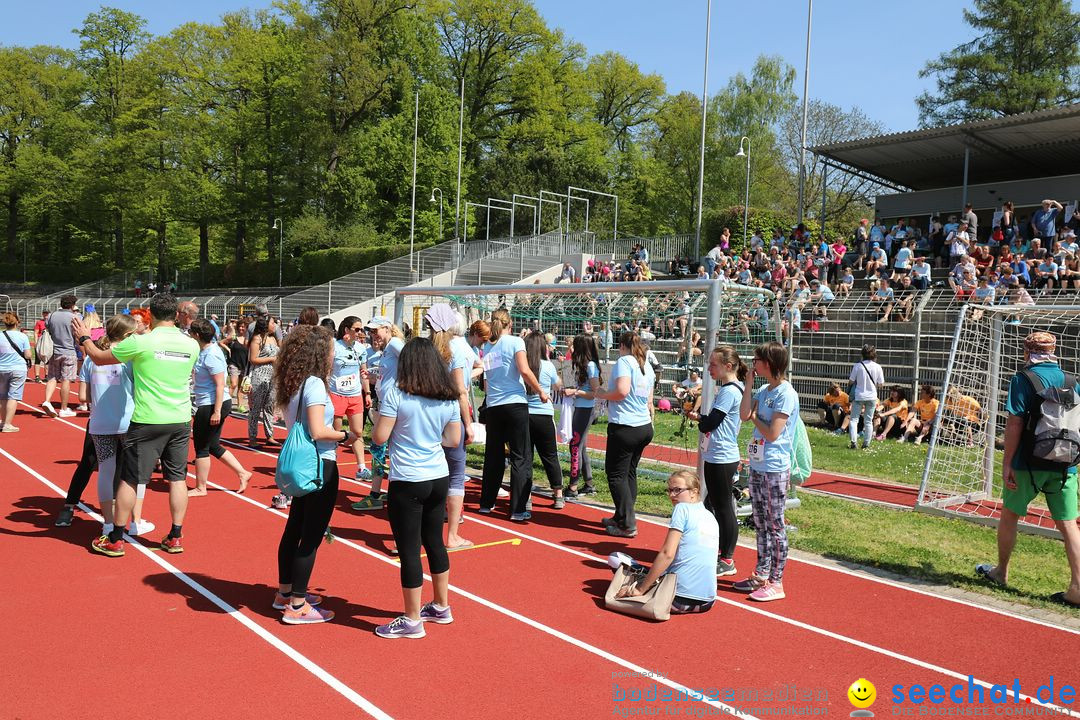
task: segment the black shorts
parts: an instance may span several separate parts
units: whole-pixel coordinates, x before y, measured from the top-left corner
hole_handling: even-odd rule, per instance
[[[171,482],[185,482],[189,441],[191,433],[190,423],[154,424],[146,424],[131,422],[123,441],[121,459],[122,467],[121,478],[130,485],[148,484],[156,463],[160,458],[164,478]]]

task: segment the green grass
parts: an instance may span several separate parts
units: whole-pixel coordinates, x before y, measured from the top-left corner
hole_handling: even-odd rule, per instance
[[[972,571],[977,563],[996,561],[996,537],[994,529],[963,521],[802,493],[802,507],[788,512],[787,521],[799,529],[788,537],[792,547],[838,561],[887,570],[905,576],[959,588],[1034,607],[1044,608],[1080,617],[1080,611],[1071,611],[1044,600],[1048,595],[1066,588],[1070,577],[1062,543],[1052,539],[1021,534],[1016,545],[1008,589],[994,588],[978,580]],[[837,471],[849,470],[870,477],[875,472],[909,475],[914,467],[921,471],[920,449],[885,442],[867,452],[852,452],[830,434],[811,429],[815,458],[836,463]],[[669,517],[671,508],[662,480],[639,476],[638,512]],[[612,504],[603,469],[593,468],[598,503]],[[467,447],[469,467],[483,467],[483,446]],[[534,459],[534,483],[546,488],[544,468]],[[640,468],[664,472],[664,467],[643,461]],[[744,527],[740,533],[746,540],[753,539],[753,531]],[[564,484],[570,473],[564,462]]]

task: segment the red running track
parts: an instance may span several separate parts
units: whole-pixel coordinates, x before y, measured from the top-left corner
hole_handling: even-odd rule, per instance
[[[664,535],[664,527],[641,522],[639,538],[622,542],[598,533],[599,510],[575,503],[555,513],[538,497],[532,524],[510,524],[502,501],[493,516],[475,516],[475,490],[470,486],[464,535],[479,544],[521,539],[452,554],[454,625],[433,627],[422,641],[394,643],[375,638],[370,629],[400,611],[396,564],[384,552],[390,533],[383,513],[359,515],[346,509],[366,489],[345,481],[332,527],[341,541],[321,548],[313,582],[328,593],[327,606],[339,613],[334,623],[308,628],[283,627],[268,605],[274,582],[274,553],[284,516],[265,507],[272,493],[272,457],[246,448],[233,448],[241,462],[259,472],[245,498],[219,490],[192,500],[185,525],[187,553],[163,558],[237,611],[229,615],[141,552],[115,560],[93,555],[86,548],[98,527],[81,512],[71,529],[50,526],[62,500],[36,474],[65,488],[80,446],[83,417],[72,423],[20,414],[21,434],[0,436],[0,466],[7,472],[0,500],[12,508],[0,524],[0,540],[17,588],[32,588],[36,603],[12,632],[21,659],[39,660],[28,673],[5,675],[0,692],[18,717],[100,717],[106,714],[265,717],[267,710],[295,714],[311,708],[325,716],[458,717],[609,715],[616,711],[678,708],[683,715],[719,714],[717,704],[616,701],[628,687],[648,690],[654,680],[613,676],[647,669],[689,688],[744,688],[777,693],[790,686],[827,692],[827,700],[795,703],[835,714],[851,711],[843,692],[854,679],[866,676],[880,689],[876,711],[890,713],[886,690],[893,685],[965,683],[968,673],[986,683],[1019,681],[1028,693],[1050,678],[1077,685],[1075,663],[1061,662],[1080,649],[1079,634],[841,571],[792,560],[786,576],[788,600],[758,607],[721,585],[718,605],[710,613],[653,625],[603,611],[600,598],[610,576],[602,558],[617,549],[649,561]],[[145,516],[164,528],[169,520],[162,483],[152,483]],[[95,661],[104,655],[121,656],[123,665],[104,682]],[[1005,636],[1039,651],[1020,655],[998,651]],[[247,435],[242,421],[229,419],[225,435],[236,442]],[[216,464],[210,480],[232,487],[232,475]],[[740,547],[735,560],[745,570],[753,564],[753,551]],[[791,703],[734,703],[744,707],[780,708]],[[318,672],[298,663],[295,653],[317,666]],[[126,685],[123,696],[114,691],[117,678]],[[365,712],[353,695],[370,702]]]

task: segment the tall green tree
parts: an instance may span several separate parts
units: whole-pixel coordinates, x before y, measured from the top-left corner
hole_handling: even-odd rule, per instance
[[[945,125],[1027,112],[1074,103],[1080,100],[1080,13],[1073,12],[1071,0],[973,0],[973,8],[963,10],[964,19],[979,35],[971,42],[957,46],[926,65],[919,76],[936,78],[936,92],[925,92],[917,98],[921,127]]]

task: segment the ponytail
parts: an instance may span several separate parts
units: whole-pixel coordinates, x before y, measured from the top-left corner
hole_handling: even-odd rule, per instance
[[[637,360],[641,371],[644,372],[646,361],[647,352],[644,344],[636,332],[623,332],[620,337],[620,346],[628,350]]]
[[[726,364],[731,364],[735,369],[736,377],[740,382],[744,382],[748,373],[748,368],[733,346],[728,345],[722,345],[714,348],[713,355],[719,358],[720,362]]]
[[[511,327],[511,320],[509,312],[504,309],[498,309],[491,313],[490,334],[491,342],[497,342],[504,332]]]

